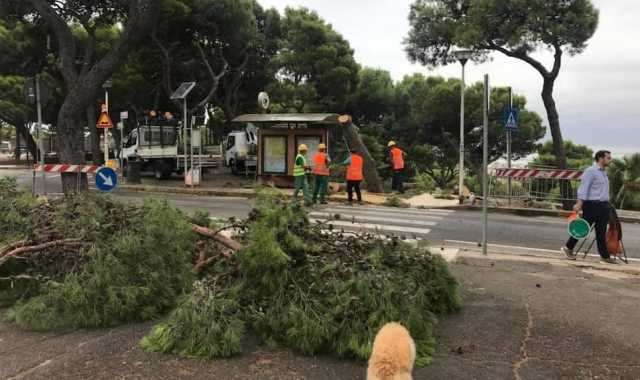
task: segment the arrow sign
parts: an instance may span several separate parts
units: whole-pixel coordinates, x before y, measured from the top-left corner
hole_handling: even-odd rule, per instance
[[[107,167],[102,167],[97,173],[95,179],[96,186],[99,190],[107,192],[112,190],[116,187],[117,183],[117,176],[116,172],[112,169]]]
[[[112,121],[110,117],[107,112],[102,112],[100,116],[96,125],[97,128],[113,128],[114,126]]]
[[[505,129],[508,130],[514,131],[518,129],[518,125],[519,111],[517,108],[507,108],[504,113],[503,116],[504,121]]]

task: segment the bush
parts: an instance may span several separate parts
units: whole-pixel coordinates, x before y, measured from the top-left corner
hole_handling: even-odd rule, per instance
[[[31,218],[31,214],[32,208],[38,205],[39,201],[28,192],[18,189],[15,178],[0,178],[0,247],[11,242],[21,240],[27,237],[27,236],[33,228],[33,222]]]
[[[414,178],[418,192],[421,193],[431,193],[436,190],[436,185],[434,180],[426,173],[418,173]]]
[[[410,206],[408,203],[401,199],[398,195],[394,194],[392,195],[387,197],[387,198],[383,204],[383,206],[389,207],[404,208],[409,208]]]

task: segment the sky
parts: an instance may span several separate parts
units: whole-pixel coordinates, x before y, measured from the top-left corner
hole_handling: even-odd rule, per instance
[[[582,55],[571,57],[565,53],[562,70],[556,82],[554,94],[560,116],[563,137],[595,149],[607,148],[614,151],[615,156],[640,151],[640,32],[640,0],[591,0],[600,11],[599,27]],[[418,64],[412,64],[404,51],[403,41],[410,28],[408,18],[411,0],[258,0],[264,8],[274,7],[282,12],[287,7],[304,7],[314,10],[348,40],[355,53],[356,60],[363,66],[388,70],[394,80],[399,81],[405,76],[417,72],[427,75],[440,75],[446,77],[460,77],[461,71],[459,63],[431,70]],[[491,87],[512,86],[516,94],[527,96],[528,108],[538,112],[546,124],[546,113],[540,96],[542,81],[540,74],[526,63],[494,53],[492,62],[480,64],[467,64],[466,73],[467,83],[481,81],[485,73],[490,75]],[[534,55],[548,67],[552,66],[552,55],[548,52],[541,52]],[[545,139],[551,139],[548,132]]]

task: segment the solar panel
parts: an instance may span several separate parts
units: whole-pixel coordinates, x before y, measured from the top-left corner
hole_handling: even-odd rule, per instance
[[[196,82],[183,82],[179,87],[171,96],[170,99],[184,99],[196,85]]]

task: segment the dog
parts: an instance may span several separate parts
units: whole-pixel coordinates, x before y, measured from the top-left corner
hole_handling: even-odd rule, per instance
[[[412,380],[412,374],[416,353],[415,343],[410,335],[409,331],[403,326],[395,322],[391,322],[384,325],[376,335],[374,342],[371,356],[368,363],[367,380]]]

